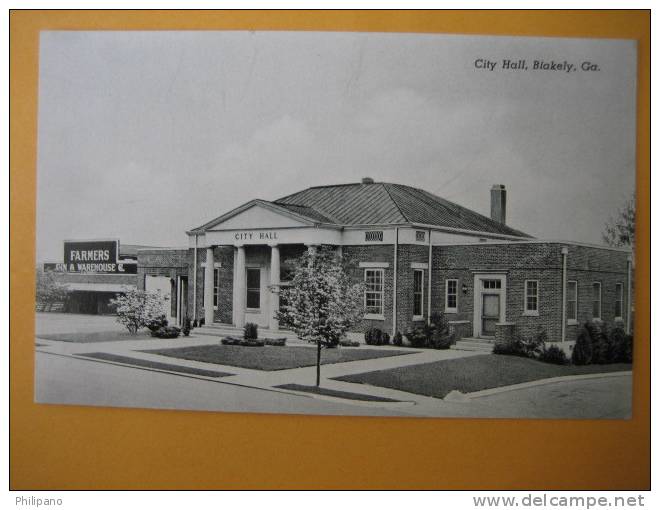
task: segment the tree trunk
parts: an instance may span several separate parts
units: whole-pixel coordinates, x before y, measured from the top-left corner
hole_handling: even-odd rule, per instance
[[[316,382],[316,386],[319,387],[320,385],[320,377],[321,355],[321,341],[317,339],[317,357]]]

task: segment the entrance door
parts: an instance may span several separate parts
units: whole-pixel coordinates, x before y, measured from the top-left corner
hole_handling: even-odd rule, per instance
[[[482,336],[494,336],[496,330],[495,325],[499,322],[500,314],[500,294],[482,294],[482,327],[481,332]]]
[[[263,267],[246,267],[246,296],[245,321],[255,323],[262,327],[266,327],[269,325],[268,314],[269,303],[268,302],[267,281],[268,275],[267,269]]]
[[[495,336],[496,330],[496,324],[506,321],[506,274],[497,274],[477,273],[474,277],[473,335],[476,337],[484,337],[489,338]]]

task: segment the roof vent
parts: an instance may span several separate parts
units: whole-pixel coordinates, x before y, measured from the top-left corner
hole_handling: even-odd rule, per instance
[[[363,183],[361,184],[373,184],[374,182],[373,178],[369,177],[363,177],[361,182]]]

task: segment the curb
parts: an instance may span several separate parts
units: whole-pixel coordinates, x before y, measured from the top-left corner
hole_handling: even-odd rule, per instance
[[[614,377],[631,376],[633,372],[631,371],[623,371],[587,374],[564,376],[538,380],[507,386],[487,389],[475,392],[464,394],[467,398],[474,399],[506,392],[563,382],[567,382],[592,379],[609,378]]]

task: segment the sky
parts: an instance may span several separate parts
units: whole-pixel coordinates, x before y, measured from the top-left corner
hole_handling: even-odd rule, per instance
[[[604,223],[635,190],[636,42],[611,40],[362,33],[189,31],[171,32],[119,32],[42,31],[40,49],[37,199],[37,261],[61,261],[64,239],[118,238],[122,243],[161,246],[187,246],[186,232],[256,197],[270,201],[310,186],[358,182],[364,177],[418,187],[489,216],[491,185],[504,184],[508,191],[506,224],[540,238],[600,243]],[[569,62],[578,67],[576,72],[531,70],[534,60]],[[527,61],[528,71],[501,70],[503,59]],[[476,68],[478,58],[498,63],[494,71]],[[582,61],[597,64],[599,71],[579,71]]]

